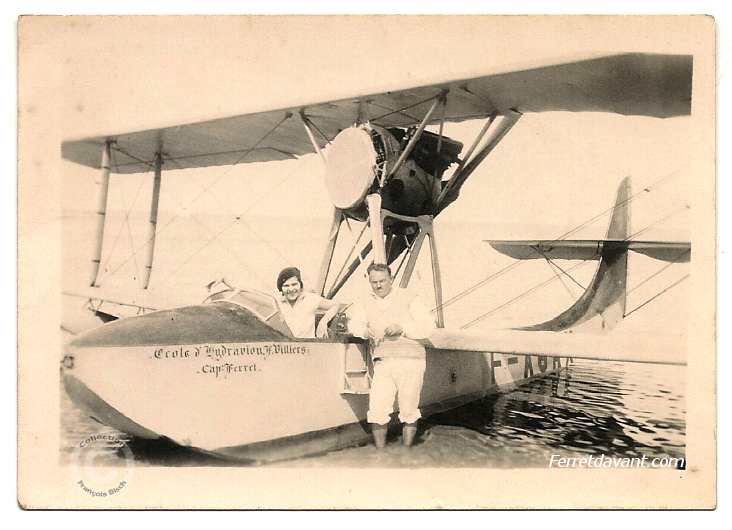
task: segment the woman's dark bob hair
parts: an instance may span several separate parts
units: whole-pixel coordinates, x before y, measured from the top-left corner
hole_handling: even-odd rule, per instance
[[[301,274],[298,268],[294,267],[287,267],[280,272],[277,279],[277,287],[278,291],[282,291],[282,287],[284,283],[288,280],[293,277],[297,278],[302,289],[303,283],[301,278]]]

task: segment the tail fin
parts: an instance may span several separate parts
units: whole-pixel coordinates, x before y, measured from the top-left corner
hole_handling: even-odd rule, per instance
[[[623,178],[620,184],[618,190],[612,218],[607,233],[606,240],[627,240],[629,233],[629,228],[630,221],[629,217],[630,183],[630,176]]]
[[[629,222],[630,177],[626,177],[620,184],[612,217],[605,240],[600,242],[597,248],[600,255],[600,263],[592,281],[584,293],[571,307],[549,321],[518,329],[536,331],[561,331],[578,325],[598,315],[602,329],[610,329],[624,317],[626,305],[627,265]]]

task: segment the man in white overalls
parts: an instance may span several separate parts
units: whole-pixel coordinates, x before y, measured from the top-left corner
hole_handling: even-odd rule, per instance
[[[349,326],[350,333],[370,340],[374,368],[367,419],[371,424],[376,446],[382,449],[386,444],[387,425],[394,410],[395,397],[398,403],[400,421],[405,424],[403,430],[403,443],[408,446],[412,445],[417,429],[416,422],[420,418],[419,403],[426,363],[425,347],[417,341],[428,338],[435,326],[434,322],[422,300],[404,289],[392,287],[393,280],[390,268],[385,264],[373,263],[367,269],[372,292],[366,296],[362,307],[356,307]]]

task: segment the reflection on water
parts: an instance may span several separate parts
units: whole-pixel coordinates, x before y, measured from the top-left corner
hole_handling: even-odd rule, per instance
[[[417,442],[412,448],[404,448],[399,437],[392,439],[385,450],[377,451],[373,445],[350,448],[325,454],[271,465],[281,467],[547,467],[552,454],[564,457],[610,456],[619,457],[685,457],[685,371],[683,367],[579,360],[567,369],[542,379],[537,379],[511,392],[493,395],[451,411],[434,415],[422,421]],[[250,465],[223,461],[205,454],[196,453],[168,442],[138,440],[120,435],[132,449],[137,465],[165,466]],[[73,405],[62,391],[61,444],[62,455],[67,461],[75,444],[91,433],[114,431],[91,420]]]

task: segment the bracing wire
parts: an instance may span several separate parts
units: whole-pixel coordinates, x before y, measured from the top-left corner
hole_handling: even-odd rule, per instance
[[[603,217],[614,212],[618,208],[628,204],[642,194],[648,193],[652,190],[669,181],[677,177],[686,168],[681,168],[672,172],[632,195],[625,200],[618,203],[589,219],[555,239],[548,243],[561,241]],[[443,309],[458,301],[501,276],[519,266],[523,265],[525,261],[518,261],[507,266],[467,289],[445,301],[441,306],[433,308],[431,312],[434,313],[439,309]],[[663,218],[660,222],[667,218]]]
[[[288,113],[285,117],[256,142],[252,147],[248,149],[228,168],[196,196],[189,204],[193,204],[205,194],[207,189],[213,186],[222,179],[225,175],[229,173],[234,166],[238,164],[248,155],[252,152],[283,123],[292,116]],[[132,255],[122,262],[110,275],[114,274],[120,269],[141,250],[147,247],[155,236],[154,234],[141,246],[137,249],[133,251]],[[157,230],[156,234],[162,233],[176,220],[182,215],[182,212],[178,212],[162,227]],[[271,191],[262,196],[257,203],[247,210],[247,212],[267,196]],[[286,179],[283,179],[275,188],[279,187]],[[289,179],[295,172],[294,170],[287,178]]]
[[[417,239],[417,237],[414,238],[410,244],[409,240],[405,234],[404,237],[406,245],[405,251],[402,256],[402,258],[394,274],[395,278],[399,273],[406,262],[410,252],[411,252],[414,245]]]
[[[474,319],[460,328],[462,329],[466,329],[478,322],[483,320],[492,314],[524,298],[534,292],[555,281],[560,276],[555,276],[550,278],[500,305]],[[584,260],[568,269],[570,271],[574,270],[586,264],[589,260]]]
[[[174,275],[197,255],[206,248],[223,233],[236,223],[236,218],[224,228],[200,247],[185,260],[175,269],[164,278],[156,284],[156,288]],[[269,284],[264,280],[235,253],[224,244],[224,249],[228,251],[264,286]]]
[[[344,220],[353,241],[353,245],[347,257],[343,262],[341,267],[336,275],[330,289],[332,291],[333,289],[341,280],[342,275],[353,255],[354,251],[356,251],[356,257],[361,267],[363,260],[361,253],[362,252],[357,250],[358,245],[364,233],[369,226],[368,223],[364,223],[363,227],[357,237],[355,235],[350,225],[348,218],[344,216]]]
[[[685,205],[675,210],[669,214],[644,228],[638,231],[631,236],[624,239],[625,242],[640,235],[650,230],[671,217],[686,210],[690,209],[690,205]]]
[[[549,279],[520,294],[497,307],[487,312],[461,327],[462,330],[484,319],[488,316],[524,298],[529,294],[545,286],[559,278],[562,279],[558,274],[554,277]],[[661,222],[669,218],[674,215],[687,209],[686,205],[685,207],[676,210],[670,214],[629,236],[622,241],[628,241],[639,234],[643,233],[656,226]],[[568,269],[565,274],[570,277],[569,272],[591,260],[587,259]],[[667,289],[661,293],[632,311],[633,312],[652,300],[667,290]],[[677,259],[678,259],[687,252],[683,252]]]
[[[379,116],[371,120],[375,123],[378,123],[378,121],[388,116],[395,114],[399,114],[403,113],[409,117],[410,119],[414,119],[416,121],[420,121],[415,118],[405,113],[404,111],[434,100],[440,97],[440,95],[432,96],[423,100],[408,106],[402,108],[397,110],[391,111],[385,114]]]
[[[103,273],[110,261],[125,225],[126,223],[129,231],[129,219],[132,209],[137,201],[138,198],[141,191],[150,176],[149,172],[142,178],[129,209],[124,205],[125,215],[123,223],[113,241],[112,245],[105,261],[99,269]],[[118,167],[115,151],[119,149],[113,149],[111,153],[112,157],[112,163],[113,167]],[[134,250],[134,244],[130,235],[131,246]],[[137,270],[137,262],[135,257],[136,272]],[[122,193],[123,204],[124,202],[124,197]],[[112,276],[111,275],[104,275],[107,277]],[[137,276],[139,279],[139,271]]]
[[[575,295],[572,292],[569,287],[565,282],[563,277],[556,272],[555,267],[559,269],[564,275],[569,277],[576,284],[581,286],[572,276],[567,273],[557,265],[551,260],[545,257],[546,260],[555,276],[560,280],[560,282],[573,300],[575,299]]]
[[[576,285],[580,287],[583,291],[587,288],[581,284],[573,277],[564,270],[557,264],[554,261],[547,257],[545,253],[539,249],[536,251],[540,252],[549,265],[555,267],[560,270],[563,274],[573,281]]]
[[[293,262],[280,251],[242,219],[243,214],[238,215],[232,214],[226,207],[227,213],[232,216],[242,224],[247,229],[253,234],[286,263],[291,263]],[[203,224],[195,215],[189,216],[194,219],[198,224],[202,228],[210,234],[215,234],[212,230]],[[207,189],[205,191],[218,203],[224,207],[227,206],[219,197]],[[213,237],[221,246],[226,248],[231,254],[237,256],[237,254],[215,235]],[[169,160],[177,164],[176,160],[172,158],[166,158]],[[176,199],[182,207],[183,202],[178,199]],[[243,263],[243,259],[239,257],[239,261]],[[302,170],[302,165],[297,169]],[[204,187],[196,182],[199,187]]]
[[[632,288],[626,291],[626,295],[631,293],[656,276],[671,266],[675,264],[684,256],[691,251],[687,249],[682,252],[675,258],[669,262],[660,269],[636,285]]]
[[[645,302],[641,304],[629,312],[628,312],[623,316],[626,318],[630,315],[660,296],[683,281],[687,279],[690,275],[688,272],[686,275],[682,277],[678,280],[662,291],[658,293]]]
[[[315,124],[308,116],[304,116],[304,117],[307,121],[307,123],[315,129],[328,144],[332,143],[332,139],[329,139]]]
[[[642,194],[649,193],[654,189],[663,184],[679,176],[687,166],[684,167],[672,172],[646,187],[635,193],[620,203],[613,206],[605,210],[554,240],[555,241],[559,241],[563,240],[610,213],[614,212],[618,208],[624,206],[634,200]]]
[[[132,235],[131,227],[129,221],[129,213],[127,213],[124,220],[123,225],[127,227],[127,230],[131,248],[134,248],[134,241]],[[135,277],[137,278],[139,286],[142,286],[141,281],[142,279],[139,272],[139,267],[138,262],[136,257],[134,258],[135,272]],[[126,213],[128,211],[124,197],[124,193],[121,186],[119,188],[120,196],[122,201],[123,209]]]
[[[223,229],[214,235],[213,238],[197,250],[183,262],[174,270],[157,283],[155,287],[156,288],[173,276],[194,257],[202,251],[214,240],[218,240],[222,247],[226,250],[240,263],[260,281],[265,287],[269,284],[258,276],[251,267],[247,265],[241,257],[237,253],[222,242],[219,237],[230,228],[237,223],[241,223],[257,236],[265,242],[269,247],[274,249],[281,257],[287,261],[287,258],[280,253],[267,241],[260,235],[246,224],[241,218],[263,201],[272,192],[283,184],[298,172],[303,170],[302,166],[298,166],[281,180],[278,183],[240,214],[235,215],[233,220]]]
[[[454,303],[501,276],[524,263],[521,261],[516,261],[484,279],[467,289],[447,300],[440,306],[435,308],[430,312],[435,312],[442,307],[442,309]]]

